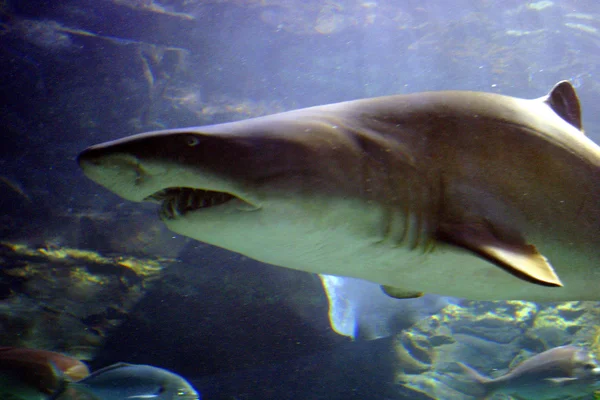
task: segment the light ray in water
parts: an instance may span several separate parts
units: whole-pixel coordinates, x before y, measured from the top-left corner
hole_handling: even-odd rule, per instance
[[[118,45],[128,45],[132,44],[143,45],[151,45],[158,46],[157,44],[141,41],[130,39],[126,39],[113,36],[105,35],[100,35],[86,30],[78,29],[67,27],[57,24],[56,30],[62,32],[67,33],[78,36],[93,37],[100,39],[105,40]],[[166,50],[178,51],[182,51],[187,52],[187,50],[182,48],[166,46],[163,48]]]
[[[30,204],[32,201],[30,197],[19,183],[9,179],[3,176],[0,176],[0,182],[7,186],[22,197],[26,199]]]

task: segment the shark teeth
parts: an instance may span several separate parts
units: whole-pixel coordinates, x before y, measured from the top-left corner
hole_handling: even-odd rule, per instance
[[[173,219],[182,216],[191,211],[221,205],[235,198],[235,196],[225,193],[200,189],[186,188],[168,188],[154,194],[144,200],[159,202],[161,203],[159,214],[162,219]]]

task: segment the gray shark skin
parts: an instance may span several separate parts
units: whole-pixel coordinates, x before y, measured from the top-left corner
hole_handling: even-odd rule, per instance
[[[566,81],[558,83],[546,97],[530,100],[481,92],[452,91],[430,92],[358,100],[309,108],[225,124],[144,133],[89,147],[77,159],[86,176],[123,198],[134,202],[152,201],[160,204],[160,217],[171,231],[272,264],[310,272],[359,278],[382,284],[385,292],[399,298],[420,296],[423,292],[479,300],[515,299],[537,301],[600,300],[600,233],[600,148],[583,134],[579,101],[573,87]]]

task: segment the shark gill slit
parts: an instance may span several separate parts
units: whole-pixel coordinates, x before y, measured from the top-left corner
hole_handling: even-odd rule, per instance
[[[382,210],[382,237],[381,242],[386,242],[395,247],[405,246],[413,250],[419,247],[421,241],[422,227],[421,220],[423,215],[411,213],[414,208],[411,188],[405,189],[400,192],[396,191],[400,188],[390,174],[390,170],[386,161],[381,159],[382,153],[374,154],[370,143],[381,135],[368,129],[369,134],[348,126],[344,126],[351,134],[355,144],[360,150],[362,156],[360,160],[363,192],[364,196],[370,201],[381,204]],[[393,193],[392,200],[381,203],[382,193]],[[378,187],[378,182],[384,185]],[[383,156],[388,156],[384,152]]]
[[[407,186],[407,193],[405,195],[408,200],[409,208],[413,212],[407,213],[407,219],[412,230],[413,236],[413,240],[411,244],[411,250],[415,250],[420,249],[424,255],[432,251],[435,243],[431,233],[432,220],[428,211],[432,206],[432,191],[424,178],[416,174],[410,176],[411,184]],[[426,210],[423,205],[428,209]]]
[[[421,235],[422,237],[423,223],[422,218],[423,220],[422,212],[416,210],[415,212],[411,213],[409,218],[416,221],[413,222],[414,226],[412,228],[414,234],[414,238],[411,246],[411,250],[415,250],[419,248],[422,240]],[[419,204],[418,199],[414,201],[417,204]],[[412,203],[413,198],[411,195],[411,203]],[[417,198],[419,195],[419,193],[416,193]],[[411,191],[412,195],[415,192]]]
[[[386,187],[379,189],[386,192],[393,192],[392,201],[382,205],[384,212],[382,213],[383,223],[385,227],[383,240],[387,241],[394,247],[400,247],[405,246],[410,249],[414,250],[420,247],[422,240],[421,236],[427,233],[424,231],[423,216],[414,205],[416,201],[414,190],[406,189],[399,192],[400,186],[394,184],[394,180],[387,171],[382,171]]]

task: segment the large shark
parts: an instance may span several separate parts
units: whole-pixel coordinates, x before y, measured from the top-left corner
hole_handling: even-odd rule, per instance
[[[583,134],[579,101],[571,84],[563,80],[542,98],[530,100],[482,92],[454,91],[427,92],[359,100],[308,108],[231,123],[144,133],[89,147],[77,159],[86,176],[125,199],[137,202],[159,202],[161,220],[174,232],[276,265],[312,272],[360,278],[381,284],[387,293],[396,297],[415,297],[425,292],[479,300],[516,299],[537,301],[600,300],[600,147]]]

